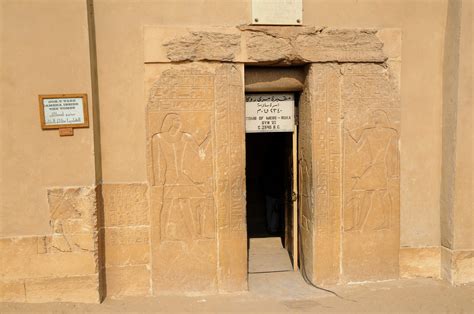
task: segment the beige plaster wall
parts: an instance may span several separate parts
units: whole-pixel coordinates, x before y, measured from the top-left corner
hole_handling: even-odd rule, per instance
[[[402,54],[403,58],[401,80],[402,131],[401,137],[401,245],[413,247],[438,246],[440,237],[439,218],[440,165],[442,85],[442,57],[447,1],[341,1],[309,1],[304,1],[304,25],[324,25],[334,27],[349,27],[402,28]],[[121,0],[117,1],[95,0],[101,110],[102,128],[103,182],[146,182],[145,141],[145,110],[143,50],[143,25],[224,25],[231,26],[248,23],[250,16],[250,1],[142,1]]]
[[[442,246],[441,255],[441,276],[455,284],[470,282],[474,281],[474,234],[472,228],[474,224],[473,199],[472,197],[473,161],[472,149],[473,145],[472,126],[473,122],[472,95],[472,1],[449,1],[444,57],[443,113],[442,174],[440,203],[441,209],[441,242]]]
[[[49,222],[50,216],[47,199],[47,187],[56,186],[90,186],[95,184],[93,133],[92,118],[90,129],[76,129],[74,137],[59,137],[57,130],[43,132],[40,127],[38,107],[38,94],[89,93],[90,112],[92,106],[87,15],[86,0],[0,0],[0,23],[1,27],[0,52],[0,86],[1,90],[0,125],[0,237],[23,235],[42,235],[51,233]]]

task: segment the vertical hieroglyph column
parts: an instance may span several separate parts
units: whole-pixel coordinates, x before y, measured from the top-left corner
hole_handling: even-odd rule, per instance
[[[298,236],[300,263],[300,270],[304,276],[313,281],[313,233],[314,229],[313,222],[314,211],[313,208],[314,204],[313,181],[313,144],[313,133],[312,106],[311,101],[315,97],[311,95],[314,88],[314,72],[310,65],[307,68],[307,75],[303,91],[300,97],[298,112],[298,175],[299,181],[298,185],[299,197],[299,210],[298,225],[299,229]]]
[[[153,294],[174,293],[212,293],[217,291],[217,251],[215,181],[215,140],[216,132],[214,124],[215,82],[214,65],[194,64],[192,65],[158,66],[154,72],[151,65],[149,75],[154,81],[149,92],[149,100],[147,110],[147,154],[150,191],[152,278]]]
[[[216,156],[215,166],[216,180],[216,196],[218,231],[218,286],[220,291],[225,292],[247,290],[247,254],[245,200],[245,136],[243,74],[243,65],[229,65],[220,65],[216,72],[215,97],[215,127],[216,133],[215,138]]]
[[[399,160],[400,112],[398,86],[389,68],[381,64],[347,64],[342,67],[342,78],[343,144],[342,166],[343,180],[343,213],[342,268],[343,280],[351,281],[379,280],[397,278],[399,273],[399,244],[400,238],[399,217],[400,213],[399,196],[400,191]]]
[[[341,125],[340,102],[340,88],[341,76],[339,66],[331,64],[312,64],[309,79],[313,81],[312,96],[311,100],[313,123],[313,167],[315,202],[314,221],[314,281],[320,284],[330,284],[337,283],[339,279],[340,260],[341,192],[341,144],[340,133]]]

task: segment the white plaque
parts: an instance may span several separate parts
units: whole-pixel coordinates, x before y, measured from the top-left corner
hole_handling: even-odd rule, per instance
[[[294,94],[246,94],[246,132],[249,133],[272,132],[294,132]]]
[[[40,110],[42,129],[49,129],[70,127],[88,127],[87,98],[85,94],[76,94],[72,95],[39,95],[40,105]]]
[[[252,24],[258,25],[262,24],[265,25],[302,25],[302,13],[303,11],[302,0],[252,0]]]

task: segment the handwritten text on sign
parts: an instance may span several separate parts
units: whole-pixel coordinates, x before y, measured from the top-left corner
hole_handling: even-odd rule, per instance
[[[246,94],[246,133],[272,132],[293,132],[294,128],[294,94]]]
[[[81,124],[85,123],[83,98],[79,97],[80,98],[47,98],[43,99],[44,121],[46,125],[70,125]]]

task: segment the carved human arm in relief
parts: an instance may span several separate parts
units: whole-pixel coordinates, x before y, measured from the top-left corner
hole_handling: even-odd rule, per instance
[[[157,133],[152,136],[152,159],[153,181],[153,186],[160,185],[164,185],[166,176],[166,162],[161,151],[160,144],[162,140],[160,133]]]
[[[205,159],[207,150],[211,141],[211,132],[209,127],[208,131],[205,136],[201,142],[199,142],[190,134],[186,133],[186,137],[189,141],[193,147],[193,149],[197,151],[200,159],[203,160]]]

